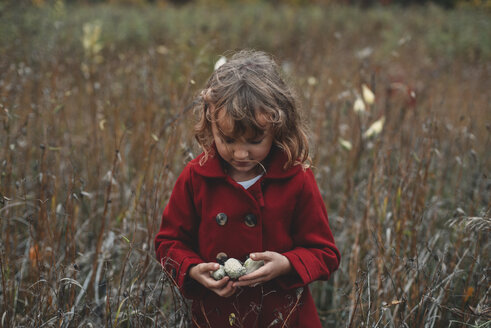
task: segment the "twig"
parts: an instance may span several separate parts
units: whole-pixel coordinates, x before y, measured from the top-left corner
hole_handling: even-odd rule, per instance
[[[110,175],[107,184],[104,202],[104,210],[103,210],[101,226],[98,237],[97,242],[95,254],[92,266],[92,271],[93,275],[91,278],[89,286],[89,292],[92,288],[94,283],[96,270],[98,261],[99,254],[101,250],[103,238],[106,226],[107,214],[109,207],[110,200],[110,196],[112,189],[112,180],[115,175],[116,177],[118,165],[117,164],[120,157],[119,150],[125,135],[124,133],[120,138],[118,147],[115,152],[114,156]]]
[[[303,287],[299,287],[296,291],[296,301],[294,305],[287,316],[283,323],[281,328],[285,328],[287,323],[294,311],[297,307],[299,303],[301,296],[302,295],[304,290]]]
[[[2,285],[4,296],[3,294],[2,300],[3,298],[4,307],[3,311],[0,312],[5,313],[7,313],[7,320],[6,324],[8,325],[9,322],[8,313],[9,312],[8,307],[7,300],[9,296],[8,293],[8,289],[6,288],[6,284],[4,271],[3,260],[3,254],[4,256],[3,250],[0,256],[0,272],[2,276]],[[15,303],[14,306],[15,308]]]

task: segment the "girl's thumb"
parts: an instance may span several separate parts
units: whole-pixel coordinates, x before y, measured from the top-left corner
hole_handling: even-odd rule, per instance
[[[250,256],[251,259],[256,261],[257,260],[261,260],[265,259],[264,253],[251,253]]]
[[[253,260],[257,261],[258,260],[265,260],[263,261],[271,260],[273,256],[274,252],[268,251],[263,251],[265,252],[252,253],[250,254],[250,258]]]
[[[212,271],[217,270],[219,269],[219,265],[218,263],[208,262],[210,263],[203,264],[203,269],[205,270]]]

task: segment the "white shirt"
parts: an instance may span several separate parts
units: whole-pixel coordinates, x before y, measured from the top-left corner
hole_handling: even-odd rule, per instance
[[[261,174],[249,180],[238,182],[236,182],[244,187],[244,189],[247,189],[260,179],[263,174]]]

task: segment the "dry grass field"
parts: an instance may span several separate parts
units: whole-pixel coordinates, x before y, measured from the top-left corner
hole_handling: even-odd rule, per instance
[[[188,327],[188,306],[161,270],[154,256],[153,239],[175,180],[187,161],[199,153],[192,135],[193,118],[192,103],[220,56],[233,49],[252,48],[268,51],[278,59],[286,77],[295,88],[311,130],[314,170],[328,210],[331,227],[342,256],[341,267],[328,282],[316,282],[311,286],[324,327],[489,327],[491,323],[491,111],[490,103],[491,21],[489,12],[473,9],[444,10],[434,6],[414,8],[378,7],[366,9],[338,6],[274,6],[261,3],[206,6],[197,3],[179,7],[94,5],[73,7],[56,0],[52,5],[0,5],[0,327]]]

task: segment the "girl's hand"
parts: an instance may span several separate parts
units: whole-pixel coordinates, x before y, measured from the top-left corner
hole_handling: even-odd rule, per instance
[[[259,284],[267,282],[281,275],[285,275],[292,271],[292,267],[290,261],[283,255],[279,253],[270,251],[255,253],[250,254],[251,259],[255,261],[263,260],[265,264],[257,270],[249,274],[245,275],[241,277],[237,281],[232,284],[233,287],[250,286],[254,287]]]
[[[201,263],[192,267],[189,271],[189,276],[198,282],[205,287],[216,293],[218,295],[222,297],[230,297],[235,293],[236,289],[232,284],[229,277],[227,276],[222,279],[218,281],[214,280],[209,274],[219,268],[219,264],[210,262],[211,263]]]

